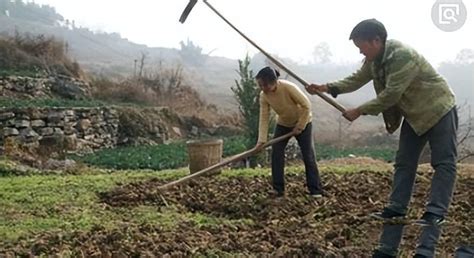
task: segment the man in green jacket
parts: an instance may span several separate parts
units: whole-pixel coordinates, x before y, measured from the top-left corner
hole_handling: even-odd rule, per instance
[[[305,89],[310,93],[326,92],[335,97],[339,94],[353,92],[373,80],[377,97],[353,109],[349,109],[342,115],[352,122],[362,115],[383,115],[387,131],[391,133],[397,130],[402,122],[398,151],[395,162],[395,168],[389,204],[380,212],[370,215],[376,218],[387,219],[405,216],[414,185],[419,156],[428,141],[431,149],[431,164],[435,171],[431,183],[431,190],[425,213],[417,223],[425,227],[419,240],[415,257],[434,257],[435,247],[441,232],[439,227],[444,221],[452,196],[456,175],[457,142],[456,135],[458,121],[454,94],[446,82],[427,61],[424,57],[413,49],[395,40],[387,40],[387,33],[383,24],[373,18],[361,22],[353,28],[350,38],[365,57],[362,67],[352,75],[344,79],[322,85],[312,84]],[[394,225],[384,224],[378,248],[374,252],[373,257],[396,257],[403,233],[403,225]]]

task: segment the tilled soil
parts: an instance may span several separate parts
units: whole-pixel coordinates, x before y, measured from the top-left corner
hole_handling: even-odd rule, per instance
[[[254,223],[228,223],[207,226],[197,225],[191,221],[181,222],[173,229],[150,225],[124,227],[112,231],[98,227],[88,232],[77,232],[71,235],[43,234],[30,241],[20,241],[14,245],[0,248],[0,254],[48,254],[69,253],[75,256],[91,257],[151,256],[187,256],[202,255],[209,256],[230,253],[246,256],[369,257],[378,239],[383,224],[367,217],[369,213],[382,209],[389,195],[392,173],[363,171],[359,173],[338,174],[325,172],[322,176],[326,196],[321,199],[310,198],[307,193],[304,174],[286,176],[287,195],[283,198],[272,197],[270,177],[215,177],[201,178],[186,185],[174,187],[161,194],[154,189],[166,182],[159,179],[119,186],[110,192],[99,193],[100,200],[110,206],[130,207],[138,205],[150,205],[160,207],[172,206],[180,212],[190,212],[230,219],[249,219]],[[441,254],[451,254],[460,243],[474,243],[473,198],[474,177],[460,175],[446,224],[437,250]],[[409,216],[416,219],[422,215],[432,173],[428,169],[418,175]],[[405,255],[412,254],[421,228],[409,224],[406,228],[401,248]]]

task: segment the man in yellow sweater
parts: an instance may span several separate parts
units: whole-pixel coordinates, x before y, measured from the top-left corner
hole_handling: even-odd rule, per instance
[[[268,126],[269,122],[270,108],[274,110],[278,116],[277,123],[274,133],[275,138],[281,136],[290,132],[294,133],[301,150],[305,167],[307,185],[310,195],[314,197],[322,197],[323,193],[313,147],[311,115],[311,104],[309,100],[297,86],[289,81],[278,79],[279,72],[269,67],[265,67],[258,72],[256,79],[258,84],[261,89],[260,98],[259,136],[256,148],[260,149],[267,140]],[[276,192],[276,196],[280,197],[284,196],[285,187],[284,182],[284,172],[285,158],[284,153],[289,139],[287,139],[272,145],[272,179],[273,187]]]

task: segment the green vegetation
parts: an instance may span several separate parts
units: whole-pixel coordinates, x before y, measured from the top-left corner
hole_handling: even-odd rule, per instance
[[[7,175],[13,175],[18,174],[17,168],[17,164],[14,162],[3,157],[0,157],[0,176]]]
[[[45,76],[45,72],[39,69],[34,68],[32,69],[0,69],[0,77],[13,76],[20,76],[36,78],[37,77],[41,77]]]
[[[188,157],[186,143],[181,141],[172,143],[153,146],[124,147],[113,149],[107,149],[101,150],[93,154],[82,156],[72,156],[72,158],[87,164],[99,167],[115,169],[151,169],[156,170],[167,169],[171,169],[188,166]],[[317,144],[316,149],[316,155],[319,160],[328,160],[342,157],[346,157],[352,154],[356,156],[366,156],[387,161],[391,161],[395,155],[395,150],[387,148],[354,148],[340,149],[326,145]],[[236,136],[224,139],[223,156],[228,157],[242,152],[246,150],[246,138],[242,136]]]
[[[183,221],[191,221],[200,226],[209,226],[223,224],[229,224],[252,223],[252,221],[240,220],[230,220],[222,218],[208,217],[200,213],[190,214],[178,213],[173,207],[161,208],[146,206],[139,206],[132,208],[106,208],[99,202],[97,193],[110,190],[118,183],[124,184],[154,178],[177,178],[182,176],[188,171],[182,170],[156,172],[152,171],[128,171],[94,175],[77,175],[59,176],[55,175],[43,176],[15,177],[6,177],[0,178],[0,217],[0,239],[7,240],[14,240],[20,237],[41,232],[60,231],[65,233],[77,230],[87,230],[99,225],[109,229],[118,228],[125,221],[134,224],[158,224],[164,227],[173,227]]]
[[[247,149],[254,147],[258,139],[259,130],[258,126],[259,122],[260,106],[259,99],[261,91],[256,82],[254,76],[253,71],[250,68],[251,59],[247,54],[243,60],[238,60],[239,66],[239,71],[238,71],[240,79],[235,81],[235,86],[231,88],[239,105],[239,110],[243,120],[245,135],[245,145]],[[261,154],[250,158],[250,166],[255,167],[264,160],[264,155]],[[270,120],[269,128],[273,128],[275,122],[272,116]]]
[[[63,108],[86,107],[104,107],[114,105],[112,106],[133,107],[148,107],[147,103],[118,102],[105,101],[93,99],[75,100],[70,99],[48,98],[40,98],[28,100],[5,98],[0,97],[0,107],[5,108],[27,108],[31,107],[40,108],[59,107]]]
[[[124,147],[113,149],[107,149],[101,150],[93,154],[82,156],[73,156],[72,158],[83,162],[90,165],[101,167],[116,169],[152,169],[157,170],[177,168],[187,166],[188,162],[188,157],[186,143],[182,141],[173,143],[151,146]],[[224,141],[223,155],[226,157],[245,151],[244,138],[239,136],[226,139]]]
[[[100,101],[94,100],[74,100],[51,98],[41,98],[29,100],[23,100],[7,98],[0,98],[0,106],[6,108],[24,108],[33,107],[37,108],[48,107],[102,107],[108,105],[105,103]]]
[[[166,145],[165,145],[128,147],[121,147],[113,149],[107,149],[101,150],[95,153],[86,155],[82,157],[78,156],[73,156],[72,158],[83,162],[90,165],[101,167],[116,169],[150,169],[159,170],[163,169],[183,167],[187,165],[187,157],[186,146],[184,142],[178,142]]]
[[[244,120],[244,125],[246,134],[245,136],[247,140],[246,145],[248,149],[254,146],[258,137],[258,129],[259,113],[259,96],[260,90],[255,81],[253,72],[250,68],[250,57],[247,55],[244,60],[239,60],[239,73],[240,79],[239,81],[235,80],[235,87],[231,88],[239,105],[239,110]]]

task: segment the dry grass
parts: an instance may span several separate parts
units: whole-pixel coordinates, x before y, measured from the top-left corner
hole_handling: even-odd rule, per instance
[[[70,76],[83,79],[84,75],[78,63],[70,59],[67,55],[67,47],[65,43],[52,37],[41,35],[33,36],[28,34],[22,35],[17,34],[13,37],[6,37],[0,38],[0,56],[3,56],[0,60],[0,69],[4,70],[8,74],[32,75],[45,73],[50,74],[58,74]]]
[[[165,106],[169,107],[177,113],[183,116],[192,117],[202,121],[204,126],[221,125],[231,125],[236,126],[240,124],[240,119],[237,114],[223,114],[215,105],[209,104],[202,98],[198,91],[188,85],[182,72],[180,67],[174,68],[160,68],[153,73],[132,77],[120,82],[111,80],[106,78],[97,78],[92,81],[93,91],[93,97],[107,102],[118,103],[123,102],[140,104],[148,106]]]

